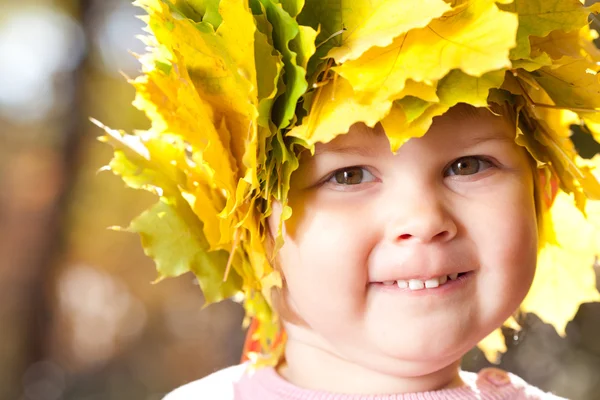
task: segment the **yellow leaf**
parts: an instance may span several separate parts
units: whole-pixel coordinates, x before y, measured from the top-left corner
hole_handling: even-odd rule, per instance
[[[202,224],[181,198],[177,198],[168,204],[161,200],[132,221],[127,231],[139,233],[145,253],[154,259],[159,273],[159,279],[166,277],[178,276],[187,272],[192,272],[197,276],[207,304],[225,299],[240,291],[242,285],[240,277],[236,274],[232,274],[226,282],[221,281],[227,258],[227,253],[222,251],[208,251],[207,244],[202,233]]]
[[[411,80],[407,80],[405,86],[398,99],[408,96],[416,97],[428,102],[439,102],[440,100],[437,93],[437,89],[436,84],[432,83],[416,82]]]
[[[534,77],[536,81],[548,94],[557,106],[580,111],[582,107],[591,110],[593,108],[600,108],[600,83],[598,79],[598,74],[600,67],[597,63],[592,61],[565,56],[557,61],[558,67],[543,67],[536,71],[529,73]]]
[[[419,117],[430,107],[431,103],[422,99],[418,97],[410,96],[406,96],[401,99],[395,101],[394,105],[399,107],[392,107],[403,111],[403,118],[399,120],[400,115],[393,117],[389,115],[395,112],[393,108],[388,116],[392,119],[395,120],[394,124],[400,124],[397,126],[408,124],[415,120]]]
[[[414,29],[398,37],[388,46],[384,48],[375,47],[370,49],[357,59],[349,61],[333,69],[351,83],[354,90],[372,93],[383,100],[396,97],[403,89],[408,78],[418,82],[432,82],[440,79],[453,69],[459,69],[469,75],[479,77],[488,72],[510,67],[509,51],[515,44],[515,34],[517,27],[517,16],[511,13],[500,11],[493,0],[474,0],[456,7],[440,18],[433,20],[426,28]]]
[[[311,147],[318,142],[326,143],[340,134],[346,133],[353,124],[360,121],[372,127],[388,113],[391,106],[391,101],[364,103],[359,102],[350,84],[344,78],[338,77],[319,89],[313,101],[312,109],[301,125],[297,126],[287,133],[287,136],[302,138]]]
[[[253,87],[248,94],[252,100],[256,95],[256,69],[254,55],[254,36],[256,28],[254,22],[252,14],[248,8],[247,2],[242,0],[220,0],[219,5],[219,13],[223,20],[216,33],[221,36],[233,63],[238,67],[238,74],[248,80]],[[199,53],[196,57],[203,56]]]
[[[184,105],[193,102],[203,103],[212,113],[207,117],[195,118],[197,124],[216,125],[220,123],[222,117],[226,117],[227,126],[231,134],[230,151],[236,161],[236,165],[241,174],[245,174],[247,168],[252,168],[251,162],[243,162],[243,157],[254,152],[246,147],[254,143],[252,139],[256,134],[256,127],[254,123],[258,113],[257,109],[258,105],[253,46],[255,26],[250,12],[242,0],[227,0],[220,3],[223,21],[216,33],[210,24],[203,22],[194,24],[191,20],[177,18],[170,13],[167,5],[163,3],[160,12],[150,12],[149,22],[157,41],[171,53],[172,68],[168,71],[173,78],[168,89],[172,92],[179,91],[180,80],[190,80],[192,85],[183,97],[176,99],[178,104]],[[177,111],[170,114],[172,124],[181,117]],[[155,98],[150,103],[162,106],[163,101]],[[240,32],[244,34],[244,38],[240,38]]]
[[[487,360],[493,363],[498,363],[501,354],[506,352],[507,349],[504,336],[500,328],[496,329],[482,340],[480,342],[478,346],[483,352]]]
[[[600,143],[600,116],[598,112],[594,112],[590,113],[579,113],[579,115],[583,120],[596,141]]]
[[[290,43],[290,49],[296,53],[297,55],[296,61],[298,66],[299,66],[306,70],[310,57],[314,54],[316,50],[315,42],[318,32],[310,27],[301,25],[300,24],[298,34]]]
[[[527,71],[533,71],[552,64],[552,60],[551,60],[549,55],[545,53],[541,53],[541,54],[525,59],[512,60],[513,70],[523,69]]]
[[[539,255],[537,269],[534,281],[529,293],[522,305],[523,312],[533,312],[544,321],[553,325],[560,335],[564,335],[566,325],[575,315],[580,304],[585,302],[600,301],[600,295],[596,289],[593,265],[600,252],[600,201],[588,201],[586,207],[587,221],[573,203],[573,198],[560,191],[544,223],[549,224],[548,229],[552,226],[561,227],[554,231],[555,237],[554,242],[546,242]],[[599,165],[600,159],[596,158],[595,164]]]
[[[515,0],[514,2],[501,6],[502,9],[518,13],[519,17],[519,26],[517,34],[518,45],[511,51],[511,59],[530,58],[530,45],[529,40],[530,36],[538,36],[542,37],[547,35],[552,31],[558,30],[569,31],[579,29],[588,23],[587,19],[590,12],[597,12],[599,8],[598,4],[591,7],[585,7],[579,1],[575,0],[547,1],[548,0]]]
[[[600,59],[600,51],[593,42],[594,39],[591,28],[586,23],[582,28],[566,32],[562,30],[553,31],[543,37],[539,37],[533,36],[529,39],[533,53],[537,54],[539,53],[546,54],[554,60],[558,60],[565,56],[568,56],[574,59],[581,58],[596,60]]]
[[[499,363],[501,354],[507,351],[506,341],[501,328],[497,328],[482,340],[477,345],[483,352],[487,360],[495,364]],[[521,328],[512,315],[508,320],[504,322],[503,326],[514,330],[518,332]]]
[[[449,5],[441,0],[423,0],[419,1],[405,0],[378,0],[372,1],[360,0],[342,1],[353,10],[343,14],[343,22],[346,30],[343,34],[341,47],[333,48],[327,56],[334,58],[336,62],[341,63],[358,58],[368,49],[375,46],[380,47],[388,46],[394,38],[415,28],[421,28],[427,25],[432,19],[437,18],[450,9]],[[341,4],[342,10],[345,4]]]
[[[196,180],[205,175],[212,176],[215,184],[231,192],[235,181],[233,179],[237,171],[238,162],[233,158],[229,149],[230,143],[229,135],[223,136],[215,127],[212,122],[214,115],[211,108],[199,97],[184,68],[177,70],[173,67],[167,77],[159,70],[136,79],[133,83],[137,91],[135,103],[137,107],[146,111],[153,119],[152,131],[147,134],[154,140],[147,140],[148,146],[169,140],[178,142],[180,147],[177,159],[164,152],[164,145],[152,152],[154,159],[161,159],[163,164],[169,164],[174,161],[177,165],[185,171],[189,170],[197,172]],[[172,135],[171,139],[164,135],[165,131],[178,133]],[[204,152],[209,146],[211,150],[204,155]],[[188,157],[183,157],[185,152],[189,153]],[[200,130],[203,135],[197,135]]]
[[[413,120],[408,120],[405,108],[407,104],[400,101],[395,103],[387,116],[380,121],[390,142],[391,147],[391,151],[395,153],[400,147],[403,144],[410,139],[423,136],[428,130],[432,123],[434,117],[442,114],[447,111],[449,107],[434,103],[428,106],[418,117]]]
[[[552,105],[553,101],[570,102],[575,101],[579,98],[588,98],[588,90],[582,87],[575,87],[567,88],[569,82],[561,82],[560,87],[565,91],[572,90],[574,99],[560,99],[560,90],[556,87],[552,89],[552,98],[539,84],[542,69],[531,73],[521,70],[516,78],[509,74],[505,80],[503,87],[515,94],[522,96],[519,100],[523,105],[520,116],[520,121],[526,128],[525,134],[517,127],[516,143],[525,147],[538,162],[539,166],[549,164],[553,172],[559,179],[561,189],[567,193],[572,193],[579,208],[584,211],[586,196],[595,199],[600,199],[600,186],[587,167],[579,167],[577,160],[577,152],[570,138],[571,133],[564,117],[572,115]],[[552,70],[544,73],[551,74]]]
[[[440,98],[440,102],[446,106],[453,106],[459,103],[466,103],[478,107],[488,107],[488,100],[489,90],[493,88],[499,88],[503,83],[505,74],[504,70],[488,72],[479,77],[470,76],[459,70],[453,70],[444,77],[438,84],[438,88],[437,93]]]

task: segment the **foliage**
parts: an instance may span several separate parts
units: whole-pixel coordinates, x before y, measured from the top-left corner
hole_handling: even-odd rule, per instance
[[[255,335],[264,355],[255,354],[255,361],[273,363],[281,354],[279,318],[271,310],[271,289],[281,286],[281,278],[267,256],[265,222],[274,200],[282,203],[285,221],[292,213],[286,202],[291,173],[297,168],[299,153],[344,133],[355,123],[383,124],[394,152],[408,139],[424,135],[434,119],[459,102],[481,107],[491,103],[508,104],[515,114],[516,143],[526,147],[552,182],[558,181],[561,191],[552,207],[545,211],[539,272],[523,307],[554,325],[560,333],[581,302],[598,299],[598,294],[590,283],[595,241],[572,253],[584,232],[594,232],[595,203],[585,201],[600,198],[600,187],[589,166],[580,160],[569,138],[569,123],[584,121],[596,139],[600,137],[599,53],[591,42],[593,35],[586,18],[599,7],[585,7],[577,0],[559,2],[475,0],[466,1],[344,0],[329,3],[318,0],[139,0],[135,3],[146,10],[148,54],[140,56],[143,75],[131,81],[138,93],[134,103],[153,122],[150,130],[128,134],[106,128],[105,139],[117,149],[110,167],[132,187],[151,191],[160,197],[159,203],[136,219],[128,229],[140,233],[146,253],[155,259],[161,276],[175,276],[190,270],[197,275],[208,302],[243,293],[247,317],[258,321]],[[501,341],[486,340],[489,355],[502,347]],[[558,307],[547,290],[553,290],[565,297]],[[591,218],[588,223],[581,215],[587,211]],[[280,231],[274,247],[281,245]]]

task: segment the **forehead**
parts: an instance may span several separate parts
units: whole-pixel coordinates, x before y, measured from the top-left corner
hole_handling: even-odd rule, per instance
[[[491,110],[484,108],[478,108],[464,104],[460,104],[453,107],[443,115],[434,118],[432,123],[426,134],[421,138],[410,140],[418,140],[423,144],[442,146],[451,145],[456,146],[474,144],[480,141],[495,139],[514,141],[515,135],[515,127],[507,108],[497,106]],[[328,143],[317,143],[315,147],[315,155],[330,152],[371,153],[385,149],[389,149],[389,144],[383,128],[379,123],[373,129],[360,122],[352,126],[347,134],[339,135]]]

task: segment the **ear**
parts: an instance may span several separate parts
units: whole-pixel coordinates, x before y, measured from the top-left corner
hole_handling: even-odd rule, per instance
[[[559,181],[556,175],[552,173],[551,168],[545,167],[538,170],[538,177],[540,185],[540,191],[545,207],[549,209],[552,205],[558,193],[559,187]]]

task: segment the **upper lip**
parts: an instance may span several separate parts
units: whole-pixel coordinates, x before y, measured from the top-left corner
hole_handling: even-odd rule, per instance
[[[419,280],[424,281],[452,274],[466,273],[477,269],[478,260],[470,249],[456,246],[443,248],[439,246],[415,247],[404,248],[386,244],[383,244],[369,255],[369,275],[368,279],[371,283],[397,281]]]
[[[415,280],[419,280],[424,281],[449,275],[454,274],[458,274],[470,272],[470,270],[462,270],[458,271],[454,271],[444,272],[440,272],[439,274],[427,275],[420,275],[397,277],[387,279],[379,280],[374,280],[370,283],[392,282],[400,280],[404,281]]]

